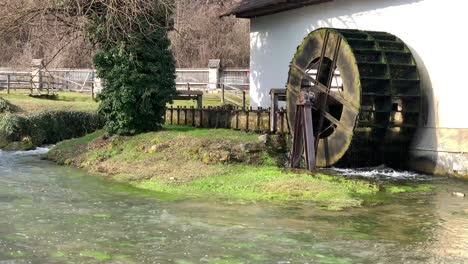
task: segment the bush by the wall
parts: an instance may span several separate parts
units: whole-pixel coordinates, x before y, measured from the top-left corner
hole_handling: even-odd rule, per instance
[[[44,144],[52,144],[64,140],[79,137],[95,131],[103,126],[102,120],[97,114],[84,112],[66,111],[48,111],[23,117],[18,115],[11,114],[7,114],[0,118],[0,148],[5,146],[10,143],[16,141],[20,141],[27,137],[31,138],[32,142],[37,146]]]
[[[6,100],[0,97],[0,114],[3,113],[8,113],[12,111],[12,107],[10,103]]]
[[[25,130],[27,126],[26,118],[21,116],[8,113],[0,117],[0,147],[4,146],[9,143],[20,139],[22,134],[24,134]]]

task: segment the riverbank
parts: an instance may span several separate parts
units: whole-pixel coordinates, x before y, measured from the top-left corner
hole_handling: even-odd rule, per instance
[[[320,207],[332,210],[340,210],[345,208],[378,203],[384,194],[390,194],[395,192],[430,191],[428,186],[407,186],[400,188],[393,186],[384,187],[378,184],[365,180],[349,179],[318,174],[312,176],[303,172],[295,172],[284,170],[280,166],[284,165],[285,151],[282,147],[281,138],[261,136],[242,132],[222,129],[196,129],[191,127],[165,126],[164,131],[143,134],[131,137],[116,137],[106,138],[101,130],[83,137],[58,143],[48,154],[48,158],[60,164],[75,166],[117,182],[129,184],[140,189],[167,193],[182,197],[214,197],[236,201],[313,201]]]

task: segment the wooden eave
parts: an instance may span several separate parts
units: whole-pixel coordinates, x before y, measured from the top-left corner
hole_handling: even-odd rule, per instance
[[[250,18],[268,15],[285,11],[303,7],[305,6],[312,5],[333,1],[334,0],[255,0],[245,0],[236,7],[227,13],[223,14],[222,16],[234,15],[239,18]]]

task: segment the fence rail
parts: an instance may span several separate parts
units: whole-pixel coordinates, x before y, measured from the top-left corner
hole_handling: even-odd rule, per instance
[[[172,107],[167,109],[165,117],[165,123],[173,125],[186,125],[203,128],[222,128],[262,133],[269,133],[288,134],[289,130],[287,114],[284,108],[276,109],[266,108],[259,108],[255,110],[251,108],[241,108],[233,107],[229,108],[223,107],[206,107],[199,109],[192,107]],[[277,122],[273,127],[272,122]],[[272,131],[272,127],[276,128]]]
[[[96,75],[93,69],[59,69],[47,70],[45,69],[37,72],[15,71],[0,71],[0,90],[4,90],[8,93],[12,90],[29,90],[31,94],[36,90],[40,92],[46,91],[47,93],[59,91],[69,91],[85,93],[93,93],[96,85]]]
[[[47,92],[47,94],[59,91],[65,91],[85,93],[89,93],[93,95],[101,89],[101,81],[97,78],[95,69],[70,69],[66,68],[54,69],[43,68],[37,71],[32,71],[0,68],[0,91],[5,91],[9,94],[11,90],[28,90],[30,94],[37,93]],[[232,68],[220,69],[217,73],[214,83],[212,73],[209,68],[194,68],[186,69],[178,68],[176,71],[176,86],[178,90],[186,89],[191,90],[201,90],[205,92],[218,92],[222,104],[226,101],[238,106],[245,106],[245,91],[249,90],[249,69],[236,69]]]

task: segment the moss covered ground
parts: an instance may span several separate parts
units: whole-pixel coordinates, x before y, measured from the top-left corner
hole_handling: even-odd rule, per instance
[[[366,180],[354,179],[317,174],[312,175],[304,172],[290,171],[280,168],[267,150],[263,151],[261,160],[253,164],[231,160],[218,160],[218,162],[206,162],[199,154],[199,149],[214,144],[222,146],[258,144],[258,135],[223,129],[196,129],[189,127],[166,126],[163,131],[148,133],[130,137],[105,137],[103,132],[99,131],[77,139],[64,141],[56,145],[48,154],[48,158],[60,164],[73,165],[118,182],[131,185],[140,189],[171,194],[177,197],[216,198],[242,202],[247,201],[314,201],[319,207],[334,210],[360,206],[366,203],[373,204],[380,199],[382,192],[387,194],[405,192],[410,188],[390,188],[385,192],[381,186]],[[415,191],[425,191],[430,189],[423,187]]]

